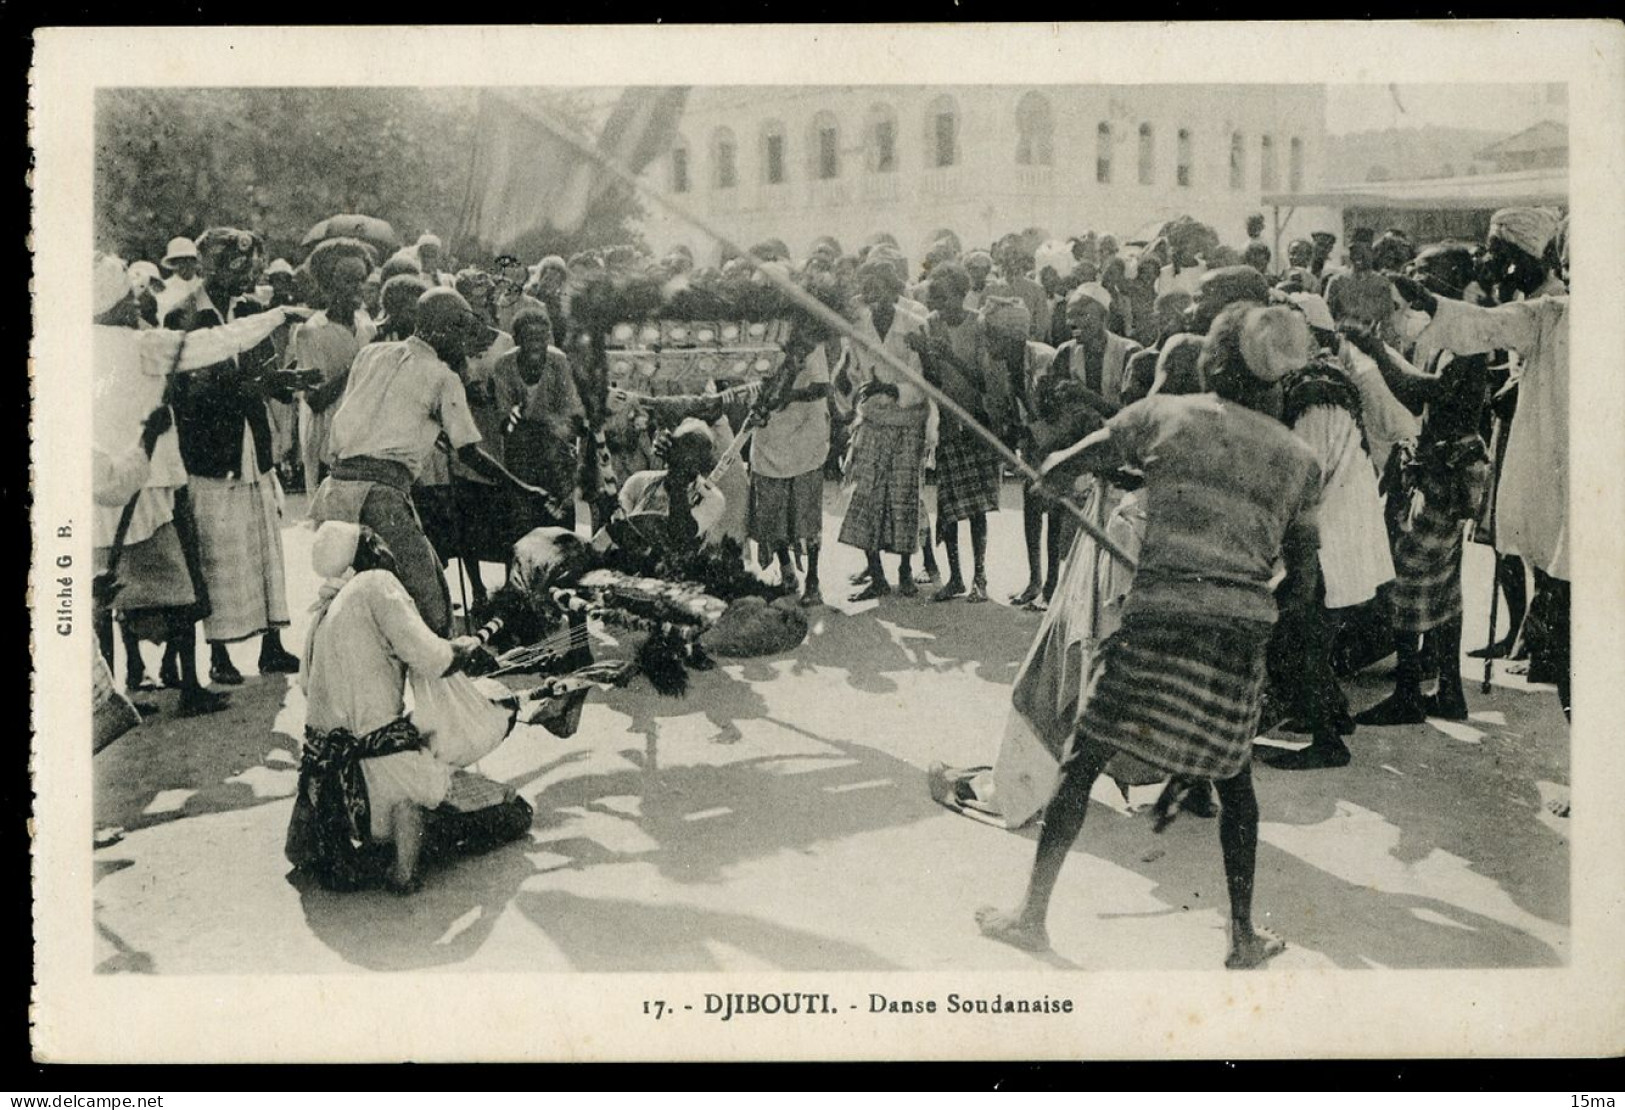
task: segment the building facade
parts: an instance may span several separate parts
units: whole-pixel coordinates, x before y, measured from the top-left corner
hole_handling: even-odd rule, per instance
[[[1262,194],[1319,187],[1325,134],[1325,92],[1314,85],[1076,86],[959,86],[711,87],[692,90],[674,149],[649,166],[649,179],[744,247],[769,237],[781,238],[800,257],[818,235],[832,234],[851,252],[879,231],[895,235],[908,257],[919,258],[941,230],[952,230],[968,248],[986,245],[1007,232],[1038,226],[1057,238],[1093,230],[1127,241],[1146,238],[1164,221],[1185,213],[1210,224],[1233,246],[1244,243],[1246,216],[1260,211]],[[720,251],[707,237],[652,205],[643,229],[651,249],[687,245],[702,264],[717,262]],[[1293,234],[1335,225],[1335,213],[1298,212]]]

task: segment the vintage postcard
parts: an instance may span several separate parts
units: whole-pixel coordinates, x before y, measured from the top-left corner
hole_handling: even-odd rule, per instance
[[[34,1053],[57,1062],[568,1061],[1601,1055],[1625,1050],[1625,793],[1618,752],[1625,321],[1625,32],[1604,22],[1199,24],[41,29],[31,79],[33,303]]]

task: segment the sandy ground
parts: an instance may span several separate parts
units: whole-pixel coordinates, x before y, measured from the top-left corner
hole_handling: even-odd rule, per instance
[[[562,741],[538,728],[521,728],[479,768],[516,786],[537,808],[530,839],[432,873],[420,895],[332,894],[292,881],[282,851],[303,718],[302,694],[289,678],[255,676],[251,644],[234,652],[248,679],[225,714],[185,721],[163,712],[96,758],[98,970],[153,973],[316,972],[417,969],[561,971],[1032,969],[1035,957],[983,940],[970,919],[976,904],[1014,900],[1033,854],[1032,835],[992,828],[938,808],[924,790],[927,765],[991,763],[1008,707],[1008,688],[1040,619],[1001,604],[1026,581],[1016,486],[992,525],[991,606],[895,599],[819,610],[808,641],[787,656],[736,663],[696,676],[688,698],[659,698],[640,677],[629,689],[593,695],[577,735]],[[1310,773],[1256,771],[1262,814],[1257,915],[1292,945],[1272,967],[1539,967],[1566,962],[1569,944],[1569,824],[1544,805],[1568,792],[1568,730],[1551,691],[1499,671],[1490,693],[1479,693],[1480,664],[1469,661],[1471,722],[1360,730],[1351,767]],[[1158,837],[1142,811],[1156,790],[1134,790],[1129,804],[1104,784],[1057,892],[1050,923],[1059,965],[1109,969],[1216,968],[1224,953],[1225,895],[1215,822],[1186,817]],[[296,651],[317,583],[308,565],[309,526],[290,524],[284,532]],[[1469,546],[1467,644],[1484,642],[1489,553]],[[839,599],[862,556],[832,544],[825,554],[826,595]],[[1386,663],[1346,684],[1356,709],[1386,692]],[[291,497],[290,520],[303,518],[303,499]],[[840,520],[827,513],[824,535],[833,540]]]

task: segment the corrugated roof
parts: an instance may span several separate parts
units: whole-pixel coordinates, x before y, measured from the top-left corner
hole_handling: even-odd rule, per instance
[[[1427,209],[1491,209],[1515,205],[1568,205],[1568,174],[1565,168],[1555,168],[1442,178],[1366,183],[1328,187],[1317,192],[1264,194],[1262,204],[1273,207]]]

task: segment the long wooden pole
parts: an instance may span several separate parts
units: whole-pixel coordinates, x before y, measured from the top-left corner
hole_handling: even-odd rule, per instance
[[[1003,461],[1034,484],[1042,480],[1041,474],[944,392],[890,352],[866,339],[843,317],[769,266],[755,271],[803,309],[899,373],[990,446]],[[605,155],[531,106],[507,97],[507,103],[553,133],[606,172],[684,222],[696,228],[734,255],[745,256],[745,252],[721,231],[613,159]],[[1068,496],[1056,498],[1097,545],[1129,570],[1135,570],[1137,562],[1092,521],[1084,509]],[[499,90],[488,90],[485,95],[504,96]]]

